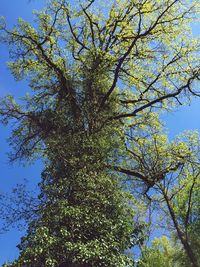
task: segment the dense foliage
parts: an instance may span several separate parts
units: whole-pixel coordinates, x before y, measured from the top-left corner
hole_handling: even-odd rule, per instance
[[[200,265],[198,257],[199,240],[194,237],[199,228],[199,139],[197,133],[186,133],[170,143],[159,117],[160,112],[170,110],[193,96],[200,96],[196,86],[199,79],[199,40],[193,38],[189,25],[198,14],[198,1],[159,0],[129,1],[123,0],[111,1],[105,6],[92,0],[79,2],[74,8],[70,8],[70,2],[63,0],[52,0],[43,11],[35,13],[35,26],[33,26],[19,18],[18,25],[11,30],[6,27],[5,21],[1,21],[1,40],[10,46],[10,69],[17,80],[26,79],[32,91],[18,105],[12,96],[2,99],[0,109],[1,121],[6,124],[10,121],[14,121],[15,125],[10,141],[13,151],[9,159],[31,161],[39,156],[44,159],[45,165],[40,184],[40,191],[35,208],[29,217],[18,210],[19,218],[28,221],[28,229],[19,246],[21,255],[12,263],[4,266],[114,266],[118,267],[133,266],[133,260],[128,250],[137,245],[141,250],[140,266],[153,266],[152,261],[159,266],[176,266],[177,258],[182,265],[196,267]],[[173,244],[168,243],[167,239],[155,240],[151,248],[145,247],[146,231],[149,222],[144,215],[149,209],[149,216],[160,221],[150,210],[152,206],[155,212],[169,219],[165,227],[173,236]],[[174,253],[178,245],[177,253],[178,258]],[[16,219],[16,207],[13,211]]]

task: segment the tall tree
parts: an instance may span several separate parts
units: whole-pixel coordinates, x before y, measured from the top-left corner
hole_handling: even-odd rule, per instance
[[[37,213],[37,218],[30,223],[27,235],[20,244],[21,253],[19,259],[10,266],[55,266],[62,264],[73,266],[128,266],[130,260],[123,252],[131,246],[137,225],[134,226],[132,209],[126,191],[122,186],[121,177],[113,174],[116,170],[128,174],[127,164],[120,165],[126,157],[127,150],[123,143],[129,144],[125,137],[133,127],[145,122],[154,115],[153,111],[158,107],[166,109],[180,103],[180,98],[184,96],[199,95],[195,88],[195,83],[199,78],[198,54],[199,48],[198,40],[192,39],[188,25],[194,18],[198,5],[197,1],[189,2],[175,0],[114,1],[107,8],[97,5],[94,1],[82,1],[74,10],[66,0],[56,1],[52,0],[45,10],[36,14],[36,28],[20,19],[17,26],[12,30],[7,29],[4,21],[1,22],[2,40],[11,47],[10,52],[11,57],[10,68],[16,79],[27,79],[34,94],[24,98],[25,104],[17,105],[12,97],[8,97],[2,101],[0,112],[4,123],[11,119],[17,121],[11,140],[14,150],[10,160],[22,159],[29,160],[40,155],[46,159],[46,166],[42,176],[40,202]],[[156,181],[147,179],[146,184],[152,186]],[[166,166],[172,169],[177,167],[175,161],[172,166]],[[138,172],[137,177],[144,180]],[[163,179],[162,175],[157,180]]]

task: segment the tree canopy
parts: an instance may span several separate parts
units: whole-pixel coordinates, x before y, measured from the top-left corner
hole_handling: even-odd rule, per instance
[[[199,39],[192,36],[191,23],[198,18],[199,6],[198,1],[167,0],[118,0],[107,3],[98,3],[94,0],[73,3],[63,0],[51,0],[45,9],[35,13],[35,24],[31,25],[20,18],[14,29],[8,29],[4,20],[0,22],[1,40],[10,47],[10,58],[9,67],[16,80],[26,79],[32,92],[18,102],[11,96],[2,99],[0,105],[1,123],[15,122],[10,142],[13,149],[9,160],[33,161],[36,157],[42,157],[45,164],[39,186],[40,192],[33,210],[28,204],[29,216],[21,210],[13,209],[16,220],[23,219],[28,222],[28,229],[19,246],[20,254],[17,260],[4,266],[111,266],[133,266],[134,260],[129,250],[137,245],[141,250],[141,266],[151,266],[151,260],[166,262],[166,266],[174,266],[174,255],[171,251],[178,246],[182,265],[196,267],[200,266],[198,252],[200,245],[196,233],[199,229],[199,138],[197,133],[186,132],[173,141],[168,140],[160,115],[163,111],[173,111],[177,106],[194,96],[199,96],[198,83],[200,77],[199,62]],[[145,242],[150,224],[144,213],[152,207],[161,217],[166,216],[168,222],[165,227],[172,235],[173,245],[164,239],[154,242],[152,248],[145,248]]]

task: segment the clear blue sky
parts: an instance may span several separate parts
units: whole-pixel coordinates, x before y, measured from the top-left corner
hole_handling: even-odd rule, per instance
[[[9,150],[8,144],[5,140],[9,137],[10,129],[9,127],[6,128],[0,125],[0,143],[1,147],[0,152],[0,193],[8,192],[18,183],[23,182],[24,179],[28,179],[30,182],[30,187],[34,188],[38,181],[40,177],[40,173],[43,165],[39,162],[31,166],[23,167],[16,163],[13,165],[8,164],[8,159],[6,154]],[[31,22],[32,20],[32,10],[36,9],[40,9],[44,4],[44,0],[34,0],[30,1],[26,0],[0,0],[0,16],[6,17],[7,23],[10,28],[15,24],[18,17],[20,17]],[[18,97],[22,96],[28,89],[26,84],[22,82],[17,83],[10,74],[6,66],[6,62],[8,61],[8,51],[6,47],[0,44],[0,97],[4,96],[7,94],[12,94]],[[20,237],[24,234],[14,229],[4,234],[0,234],[0,267],[7,260],[11,260],[15,258],[18,254],[18,250],[16,246],[20,241]]]
[[[28,179],[30,182],[30,188],[34,187],[37,183],[40,177],[42,166],[41,161],[31,166],[23,167],[16,163],[12,166],[9,165],[6,153],[10,150],[6,141],[9,136],[10,131],[9,127],[0,126],[1,133],[0,138],[1,149],[0,150],[0,168],[1,172],[0,177],[0,192],[8,192],[18,183],[22,182],[24,178]],[[164,118],[169,129],[169,134],[171,138],[175,135],[187,129],[194,130],[198,129],[200,132],[200,99],[195,99],[189,107],[181,107],[174,113],[164,115]],[[6,18],[8,25],[12,27],[16,22],[17,18],[20,17],[32,23],[32,10],[41,8],[44,4],[45,0],[34,0],[30,1],[26,0],[0,0],[0,14]],[[12,94],[18,97],[22,96],[28,89],[26,83],[22,82],[16,83],[10,74],[6,66],[6,62],[8,61],[8,51],[6,47],[0,44],[0,98],[8,94]],[[7,260],[11,260],[18,256],[18,252],[16,245],[20,242],[20,238],[23,234],[23,232],[19,232],[15,228],[4,234],[0,234],[0,266]],[[195,35],[198,35],[200,30],[195,25],[194,30]]]

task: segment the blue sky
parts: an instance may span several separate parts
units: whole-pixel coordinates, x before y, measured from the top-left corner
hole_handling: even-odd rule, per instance
[[[30,181],[30,187],[34,188],[38,181],[40,177],[40,173],[42,168],[42,163],[38,161],[33,165],[24,167],[16,163],[12,165],[8,164],[7,152],[9,151],[8,142],[7,144],[6,140],[9,136],[11,129],[7,127],[0,126],[0,168],[1,172],[0,177],[0,193],[9,192],[12,188],[12,187],[26,179]],[[20,17],[31,22],[32,20],[32,10],[36,9],[40,9],[43,5],[45,1],[39,0],[32,1],[24,0],[2,0],[0,3],[0,16],[5,16],[8,26],[11,27],[15,24],[18,17]],[[6,66],[6,62],[9,60],[7,48],[3,45],[0,45],[0,98],[8,94],[12,94],[18,97],[23,96],[28,89],[26,83],[22,82],[17,83],[10,74]],[[18,250],[15,246],[20,242],[20,238],[23,234],[23,232],[20,232],[15,229],[11,229],[10,231],[4,234],[0,234],[0,267],[7,260],[11,260],[15,258],[18,254]]]
[[[42,163],[38,161],[34,165],[23,167],[16,163],[13,165],[8,164],[7,153],[9,150],[8,144],[6,140],[9,136],[10,131],[11,131],[9,127],[0,126],[0,142],[1,146],[0,153],[0,168],[1,172],[0,179],[0,192],[8,192],[18,183],[22,182],[24,178],[28,179],[30,182],[30,188],[34,187],[37,183],[40,177],[40,173],[42,168]],[[164,115],[169,134],[171,138],[177,134],[187,129],[194,130],[198,129],[200,132],[200,99],[194,99],[190,106],[178,108],[176,112]],[[45,0],[35,0],[31,1],[25,0],[0,0],[0,15],[6,17],[8,26],[12,27],[16,22],[17,18],[20,17],[32,23],[32,10],[41,8],[44,4]],[[8,94],[12,94],[18,97],[22,96],[28,89],[26,83],[22,82],[16,82],[10,74],[6,66],[6,62],[8,61],[8,51],[6,47],[0,44],[0,98]],[[16,245],[20,242],[20,238],[23,234],[23,232],[19,232],[15,229],[13,229],[8,232],[0,235],[0,266],[7,260],[12,260],[18,255],[18,251]],[[196,36],[200,33],[198,27],[194,25],[194,32]]]

